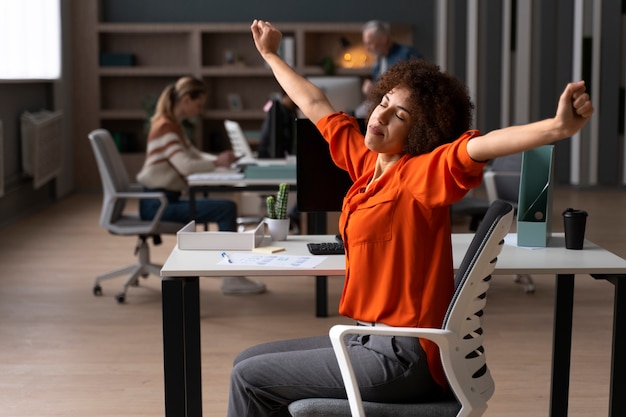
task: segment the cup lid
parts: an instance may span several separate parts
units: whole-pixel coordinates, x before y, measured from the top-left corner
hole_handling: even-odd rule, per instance
[[[588,214],[586,211],[582,210],[575,209],[571,208],[567,208],[562,214],[566,217],[583,216],[587,216]]]

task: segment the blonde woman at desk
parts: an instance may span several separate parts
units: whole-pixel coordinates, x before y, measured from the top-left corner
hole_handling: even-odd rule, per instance
[[[183,125],[183,120],[191,120],[202,114],[207,96],[207,87],[202,81],[192,77],[182,77],[174,84],[166,86],[157,101],[155,113],[151,119],[145,162],[136,179],[146,190],[166,192],[168,205],[162,220],[186,223],[191,220],[189,200],[181,197],[188,188],[186,178],[189,174],[212,171],[217,167],[229,167],[236,159],[231,149],[216,155],[203,152],[193,146],[186,134]],[[236,231],[237,206],[232,200],[203,198],[195,201],[195,221],[199,223],[216,222],[220,231]],[[264,292],[266,288],[263,283],[252,281],[244,277],[224,277],[222,281],[222,293],[227,294],[254,294]],[[140,206],[140,214],[143,219],[152,219],[159,208],[159,200],[142,200]]]
[[[567,84],[560,98],[555,116],[542,121],[493,131],[484,135],[470,128],[473,107],[466,88],[459,80],[440,71],[436,65],[422,60],[404,61],[390,67],[377,81],[369,98],[374,105],[370,110],[365,135],[361,134],[356,119],[334,109],[321,90],[298,74],[277,55],[281,34],[271,23],[255,20],[251,27],[255,45],[283,89],[320,131],[328,143],[334,162],[349,173],[354,183],[344,199],[339,225],[346,250],[346,276],[338,312],[362,325],[439,328],[453,293],[453,271],[450,218],[450,205],[460,200],[468,191],[481,183],[484,164],[490,159],[519,152],[569,137],[581,129],[594,112],[583,81]],[[328,335],[270,343],[249,348],[236,358],[232,369],[228,417],[287,415],[287,405],[298,399],[319,397],[346,398],[345,388]],[[379,402],[410,402],[433,401],[444,395],[447,386],[436,345],[409,337],[355,336],[346,340],[363,400]]]

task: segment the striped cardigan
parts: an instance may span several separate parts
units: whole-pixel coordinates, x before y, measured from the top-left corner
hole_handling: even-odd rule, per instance
[[[214,162],[217,158],[216,156],[203,152],[193,146],[186,136],[182,127],[179,123],[162,116],[153,122],[149,133],[145,161],[141,170],[136,178],[139,183],[148,188],[157,189],[165,189],[173,191],[185,191],[188,187],[186,177],[193,173],[214,171],[215,167]]]

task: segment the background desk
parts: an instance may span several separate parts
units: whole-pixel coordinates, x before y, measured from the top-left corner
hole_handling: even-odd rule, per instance
[[[521,248],[513,245],[505,245],[499,258],[494,274],[555,274],[556,278],[550,417],[567,417],[568,406],[574,283],[574,274],[609,274],[604,277],[615,286],[612,360],[609,413],[613,417],[626,417],[626,398],[622,398],[626,388],[626,261],[588,241],[582,251],[565,250],[563,234],[556,234],[550,241],[549,247],[540,249]],[[218,251],[182,251],[175,247],[161,271],[163,295],[164,357],[166,416],[202,416],[199,290],[199,276],[222,276],[227,272],[232,275],[283,276],[308,276],[315,275],[344,276],[344,257],[340,255],[330,256],[316,268],[310,269],[268,268],[219,264],[221,259]],[[333,240],[333,236],[314,235],[291,236],[281,245],[286,247],[288,255],[307,255],[306,242]],[[459,265],[472,238],[473,234],[453,234],[452,238],[455,270]],[[509,235],[511,242],[515,243],[515,235]]]
[[[297,191],[296,178],[292,178],[241,179],[197,179],[188,179],[189,189],[190,218],[195,220],[195,204],[196,194],[201,192],[207,195],[211,192],[243,192],[247,191],[254,192],[270,192],[277,193],[279,184],[286,183],[290,185],[290,191]]]

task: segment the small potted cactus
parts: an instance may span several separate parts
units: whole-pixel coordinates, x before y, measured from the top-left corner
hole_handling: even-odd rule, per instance
[[[285,240],[289,230],[289,219],[287,216],[287,209],[289,189],[289,184],[285,183],[280,183],[278,192],[276,196],[268,196],[266,200],[267,204],[267,216],[264,222],[267,224],[271,238],[275,241]]]

